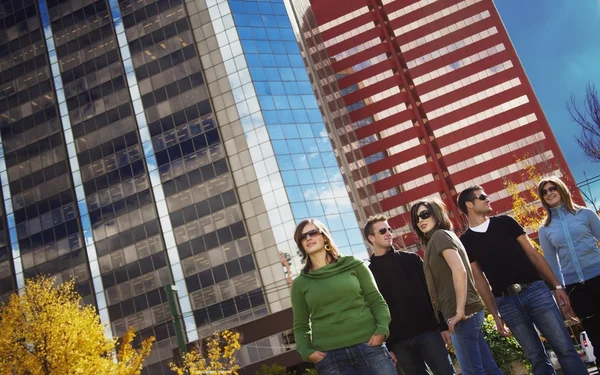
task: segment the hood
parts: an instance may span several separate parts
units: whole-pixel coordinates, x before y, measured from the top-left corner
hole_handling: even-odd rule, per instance
[[[307,273],[302,272],[301,275],[313,279],[322,279],[330,277],[354,268],[362,264],[362,262],[356,258],[352,256],[341,256],[336,263],[332,263],[322,267],[315,271],[310,271]]]

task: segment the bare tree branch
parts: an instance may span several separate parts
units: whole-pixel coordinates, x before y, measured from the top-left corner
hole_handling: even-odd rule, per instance
[[[600,97],[595,87],[591,82],[586,85],[586,90],[583,107],[582,109],[578,104],[576,98],[573,94],[567,104],[567,109],[573,121],[578,124],[581,130],[581,134],[575,137],[578,144],[581,148],[584,154],[594,162],[600,162]]]
[[[587,193],[583,188],[579,188],[580,193],[583,195],[584,199],[590,203],[593,206],[594,212],[598,213],[599,212],[598,208],[596,204],[596,198],[593,194],[591,189],[591,185],[589,182],[587,185]],[[585,181],[589,180],[585,171],[583,172]]]

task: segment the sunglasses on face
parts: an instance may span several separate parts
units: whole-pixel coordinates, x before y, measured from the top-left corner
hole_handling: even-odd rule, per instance
[[[392,233],[392,228],[390,227],[383,227],[385,228],[380,228],[378,231],[379,234],[382,235],[386,234],[386,232]]]
[[[479,199],[479,200],[484,201],[488,199],[490,197],[487,194],[483,193],[478,196],[474,196],[471,200],[472,201]]]
[[[432,215],[431,211],[425,210],[418,214],[417,213],[417,218],[422,219],[420,220],[425,220],[431,217]]]
[[[542,190],[542,196],[544,196],[544,198],[547,194],[552,193],[557,191],[557,187],[555,186],[550,186],[549,188],[545,189]]]
[[[300,235],[300,241],[303,241],[309,238],[309,237],[313,237],[317,235],[322,233],[320,229],[313,229]]]

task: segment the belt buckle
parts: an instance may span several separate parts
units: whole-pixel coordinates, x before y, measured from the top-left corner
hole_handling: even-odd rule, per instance
[[[522,291],[523,288],[521,284],[516,283],[511,285],[507,288],[507,291],[509,295],[513,295],[517,294]]]

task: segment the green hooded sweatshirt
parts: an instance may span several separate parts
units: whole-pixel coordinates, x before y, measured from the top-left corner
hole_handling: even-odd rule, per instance
[[[375,334],[389,335],[389,325],[391,318],[388,307],[377,288],[370,270],[359,260],[351,256],[339,257],[337,262],[329,264],[315,271],[303,272],[293,281],[291,292],[295,339],[298,351],[305,361],[314,351],[326,351],[356,345],[367,341]]]

